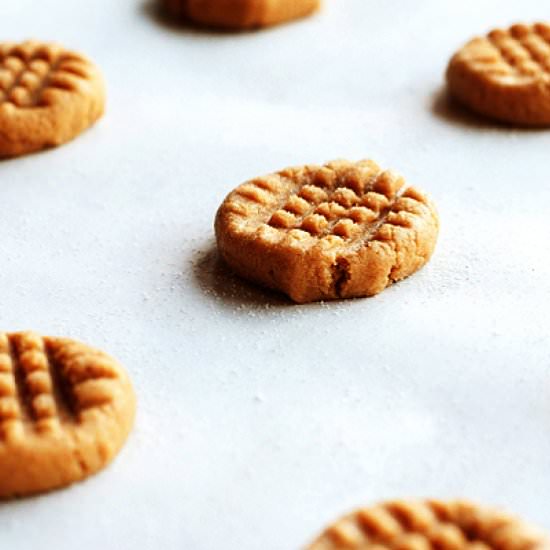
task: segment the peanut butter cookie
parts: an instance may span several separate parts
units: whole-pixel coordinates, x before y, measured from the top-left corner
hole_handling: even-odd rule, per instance
[[[396,501],[360,510],[343,518],[327,529],[307,550],[521,550],[550,550],[550,540],[545,534],[514,517],[500,511],[475,505],[464,501],[456,501],[446,502],[431,500],[427,501]]]
[[[448,89],[452,96],[475,112],[500,121],[524,126],[550,126],[550,24],[538,23],[533,25],[517,24],[506,30],[501,29],[493,30],[485,37],[475,38],[469,42],[451,59],[447,72]]]
[[[322,166],[309,166],[287,169],[275,174],[250,180],[230,193],[218,210],[215,227],[219,252],[226,262],[242,277],[283,292],[299,303],[321,300],[368,296],[378,293],[394,282],[411,275],[426,263],[434,250],[439,228],[438,216],[432,202],[419,190],[407,186],[402,178],[390,171],[382,171],[372,160],[357,162],[337,161]]]
[[[202,25],[230,29],[246,29],[269,26],[306,16],[317,10],[320,4],[320,0],[161,0],[167,12],[173,16],[185,18]]]
[[[103,114],[105,102],[105,92],[103,80],[97,67],[80,54],[65,50],[60,46],[29,41],[21,44],[0,43],[0,157],[12,157],[59,145],[72,139],[91,125]]]
[[[20,496],[56,489],[86,478],[106,466],[120,450],[132,426],[135,412],[135,398],[129,379],[121,367],[104,353],[69,339],[44,337],[29,332],[12,334],[0,333],[0,498]]]

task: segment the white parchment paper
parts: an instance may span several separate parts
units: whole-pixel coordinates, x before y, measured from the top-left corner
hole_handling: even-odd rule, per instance
[[[43,333],[74,337],[105,349],[128,367],[140,399],[137,427],[113,466],[83,484],[39,498],[0,504],[0,549],[13,550],[40,548],[73,549],[283,550],[300,548],[330,520],[357,506],[399,496],[466,497],[507,508],[550,530],[550,257],[550,132],[501,129],[449,108],[441,96],[444,69],[452,52],[470,37],[498,25],[549,18],[548,5],[541,0],[386,0],[326,0],[325,10],[311,19],[261,32],[224,35],[165,25],[139,0],[1,0],[0,39],[53,39],[91,56],[104,69],[109,91],[108,113],[98,125],[73,142],[57,150],[0,163],[0,315],[2,330],[33,329]],[[231,278],[214,262],[212,218],[224,195],[243,180],[290,165],[366,156],[395,169],[432,194],[440,210],[442,229],[436,255],[423,271],[372,299],[297,307]]]

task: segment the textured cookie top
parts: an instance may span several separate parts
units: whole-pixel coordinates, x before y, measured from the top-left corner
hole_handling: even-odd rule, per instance
[[[515,518],[502,512],[477,506],[471,503],[462,501],[445,502],[437,501],[409,502],[405,501],[396,501],[360,510],[340,520],[328,529],[307,550],[550,550],[550,540],[539,531]]]
[[[12,334],[0,333],[0,499],[27,495],[56,489],[81,480],[100,470],[113,459],[122,446],[132,426],[135,413],[135,397],[128,377],[116,361],[100,351],[69,339],[45,337],[29,332]]]
[[[507,123],[530,126],[550,126],[550,24],[538,23],[533,25],[516,24],[508,29],[499,29],[491,31],[487,36],[473,39],[454,55],[449,64],[447,72],[448,89],[451,95],[461,103],[479,114]]]
[[[32,41],[28,41],[21,44],[12,44],[6,43],[0,44],[0,107],[10,105],[19,108],[28,108],[49,106],[61,100],[60,93],[79,93],[83,92],[87,83],[96,77],[96,71],[93,65],[85,58],[79,54],[65,50],[60,46],[52,44],[43,44]]]
[[[465,63],[469,69],[480,74],[496,83],[509,86],[520,85],[534,81],[550,85],[550,24],[538,23],[533,25],[517,24],[507,29],[497,29],[492,31],[485,37],[479,37],[474,39],[458,52],[451,63]]]
[[[58,338],[43,338],[33,333],[22,333],[12,334],[0,333],[0,445],[16,445],[27,438],[54,437],[61,431],[72,432],[102,423],[111,412],[118,393],[127,383],[125,376],[115,361],[103,353],[71,340]]]
[[[416,217],[424,215],[423,205],[427,203],[426,197],[416,189],[406,186],[403,179],[390,171],[382,171],[375,162],[367,160],[356,163],[341,161],[331,162],[324,166],[310,166],[288,169],[272,175],[255,179],[240,186],[227,198],[222,208],[222,213],[229,214],[232,228],[244,234],[258,232],[259,236],[269,242],[282,243],[291,247],[305,247],[320,246],[329,248],[340,247],[352,248],[373,240],[391,240],[396,226],[411,230]]]
[[[81,55],[64,49],[57,45],[28,41],[21,44],[0,43],[0,158],[14,157],[63,144],[77,136],[100,118],[104,111],[106,93],[103,79],[98,68]]]
[[[439,226],[438,217],[432,202],[417,189],[407,186],[402,178],[391,171],[382,171],[374,161],[367,160],[359,162],[337,161],[321,166],[308,166],[287,169],[271,175],[254,179],[240,186],[228,196],[218,211],[215,224],[218,249],[225,260],[240,276],[284,292],[297,302],[367,296],[371,296],[381,291],[393,282],[407,277],[422,267],[433,253]]]

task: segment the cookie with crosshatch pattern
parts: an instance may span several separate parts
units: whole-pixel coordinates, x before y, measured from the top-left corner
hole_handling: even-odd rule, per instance
[[[9,334],[0,332],[0,498],[8,498],[52,490],[86,478],[106,466],[120,450],[132,426],[135,412],[135,396],[129,379],[117,362],[102,352],[70,339],[40,336],[31,332]]]
[[[202,25],[231,29],[246,29],[269,26],[304,17],[311,14],[319,8],[320,0],[161,0],[165,10],[172,16],[186,19]]]
[[[517,24],[507,29],[497,29],[490,32],[487,36],[474,38],[453,56],[448,67],[447,74],[448,88],[451,95],[467,107],[478,113],[503,122],[528,126],[550,126],[550,23],[538,23],[533,25]]]
[[[383,171],[374,161],[367,160],[359,162],[335,161],[322,166],[306,166],[288,169],[244,183],[229,194],[219,209],[216,217],[215,228],[219,252],[228,265],[242,277],[285,293],[294,301],[300,303],[322,300],[369,296],[378,293],[394,282],[411,275],[426,263],[434,250],[439,228],[438,216],[432,202],[418,189],[407,186],[402,178],[391,171]]]
[[[72,139],[94,123],[104,113],[105,91],[103,79],[98,68],[82,55],[66,50],[59,45],[28,41],[20,44],[0,43],[0,157],[12,157],[59,145]]]
[[[324,531],[306,550],[550,550],[550,540],[546,534],[514,517],[498,510],[481,506],[465,501],[451,501],[426,500],[422,501],[394,501],[359,510],[339,520]]]

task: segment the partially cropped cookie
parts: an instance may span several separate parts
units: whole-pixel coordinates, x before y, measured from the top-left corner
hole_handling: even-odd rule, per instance
[[[230,29],[248,29],[269,26],[304,17],[316,11],[320,4],[320,0],[160,0],[167,12],[174,17],[184,18],[202,25]]]
[[[105,89],[103,79],[98,68],[82,55],[65,49],[58,45],[28,41],[20,44],[0,43],[0,157],[12,157],[59,145],[71,140],[90,126],[103,114],[105,103]]]
[[[477,505],[464,501],[445,501],[428,500],[424,501],[397,501],[359,510],[341,519],[326,529],[306,550],[550,550],[550,540],[547,535],[517,518],[498,510]]]
[[[56,489],[86,478],[105,467],[120,450],[132,426],[135,412],[135,396],[127,375],[117,362],[102,352],[75,341],[63,338],[43,337],[31,332],[11,334],[0,333],[0,498],[22,496]]]
[[[493,30],[487,36],[474,38],[455,54],[451,60],[447,72],[448,89],[451,95],[463,104],[475,112],[502,122],[528,126],[550,126],[550,23],[538,23],[533,25],[518,24],[506,29]]]
[[[337,161],[321,166],[307,166],[289,169],[244,183],[227,196],[217,213],[215,224],[218,249],[224,260],[242,277],[285,293],[294,301],[300,303],[322,300],[369,296],[379,293],[389,285],[410,275],[422,267],[430,259],[436,243],[439,226],[438,216],[431,200],[416,188],[407,186],[403,178],[391,171],[383,171],[374,161],[367,160],[359,162]]]

